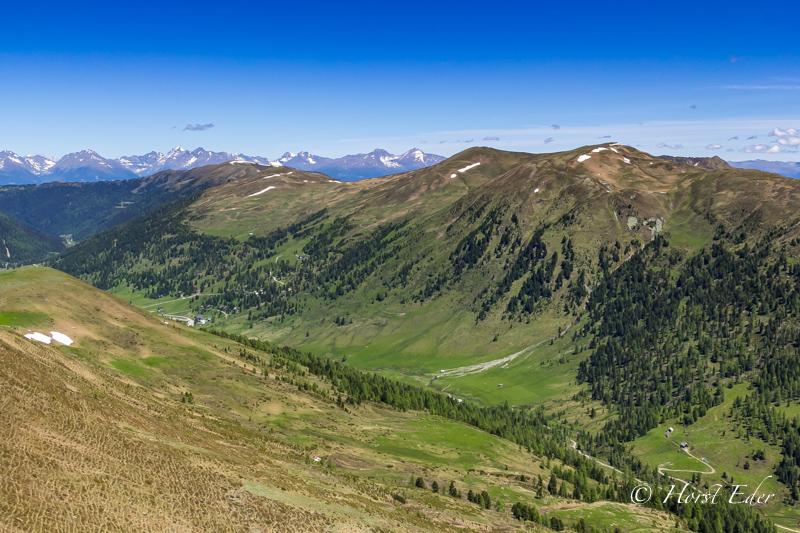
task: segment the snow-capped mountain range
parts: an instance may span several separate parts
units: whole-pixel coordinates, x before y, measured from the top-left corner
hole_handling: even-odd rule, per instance
[[[444,161],[444,157],[425,153],[415,148],[400,155],[393,155],[382,149],[377,149],[367,154],[350,155],[339,158],[328,158],[311,154],[307,152],[292,153],[288,152],[276,160],[271,160],[265,157],[223,152],[213,152],[200,148],[190,151],[178,146],[165,154],[155,151],[139,156],[125,156],[115,159],[105,159],[91,149],[69,154],[59,159],[38,155],[21,156],[9,151],[0,151],[0,185],[44,183],[54,181],[72,181],[83,182],[120,180],[150,175],[163,170],[183,170],[232,161],[250,162],[270,166],[288,166],[302,170],[320,171],[340,180],[354,180],[419,169]]]

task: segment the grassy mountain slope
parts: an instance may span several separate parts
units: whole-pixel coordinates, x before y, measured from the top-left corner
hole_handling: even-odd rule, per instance
[[[184,196],[199,192],[207,188],[254,175],[266,168],[260,165],[226,163],[184,171],[164,171],[147,177],[120,181],[87,183],[54,182],[40,185],[12,186],[0,187],[0,208],[38,230],[54,236],[66,236],[75,241],[82,241],[94,234],[131,220],[159,206]]]
[[[514,502],[535,503],[544,516],[575,524],[581,518],[600,529],[618,526],[626,531],[673,531],[676,518],[656,510],[607,500],[578,501],[549,494],[535,485],[540,475],[546,484],[552,473],[571,479],[575,470],[555,458],[546,460],[474,427],[420,411],[405,411],[370,402],[336,404],[334,384],[278,356],[161,319],[61,273],[45,268],[29,267],[0,274],[0,465],[5,473],[0,482],[0,526],[11,531],[44,530],[119,531],[255,531],[436,531],[515,530],[523,525],[510,514]],[[607,477],[602,485],[594,480],[555,483],[571,494],[577,483],[592,492],[611,489],[622,499],[628,489]],[[21,337],[27,331],[66,333],[74,345],[44,345]],[[486,509],[465,499],[468,491],[488,494],[494,509]],[[434,480],[444,489],[452,482],[461,495],[454,497],[430,490]],[[408,482],[421,477],[424,489]],[[579,468],[585,475],[589,461]]]
[[[0,210],[0,267],[16,266],[41,260],[52,254],[62,251],[65,247],[60,239],[40,232]]]
[[[739,170],[710,171],[655,158],[629,147],[601,145],[559,154],[531,155],[472,148],[434,167],[399,175],[353,183],[333,183],[316,174],[268,171],[209,190],[197,200],[160,214],[157,222],[112,232],[68,254],[55,265],[142,305],[175,299],[177,292],[209,294],[188,306],[185,300],[166,304],[166,311],[192,313],[212,305],[214,318],[227,329],[308,348],[318,353],[353,357],[362,368],[390,370],[428,382],[437,372],[497,360],[551,339],[571,326],[598,275],[601,259],[616,268],[660,232],[669,232],[671,244],[687,256],[711,241],[718,219],[737,224],[755,212],[767,224],[788,218],[797,205],[790,180]],[[164,233],[176,236],[169,243],[188,254],[201,249],[202,263],[165,251],[142,261]],[[527,358],[535,367],[551,357],[543,354]],[[239,307],[242,313],[216,312],[219,306]],[[124,245],[112,251],[111,243],[125,233]],[[750,183],[755,176],[765,176],[756,190]],[[776,205],[766,210],[767,194]],[[108,272],[109,263],[120,267]]]
[[[309,175],[260,175],[209,190],[198,198],[167,206],[132,225],[98,236],[64,255],[55,265],[139,304],[184,315],[203,313],[227,331],[274,340],[403,380],[490,404],[539,405],[584,429],[577,441],[583,450],[641,474],[649,461],[636,461],[626,446],[670,422],[693,426],[725,401],[724,390],[744,382],[754,387],[732,413],[737,439],[760,439],[788,503],[800,499],[800,452],[793,409],[800,397],[797,332],[800,325],[798,259],[800,183],[780,176],[738,169],[708,169],[656,158],[626,146],[604,145],[557,154],[531,155],[472,149],[429,169],[351,185],[324,182]],[[731,474],[748,476],[741,463]]]

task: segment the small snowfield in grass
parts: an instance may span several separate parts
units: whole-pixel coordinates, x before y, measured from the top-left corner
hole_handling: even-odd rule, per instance
[[[50,332],[52,339],[64,345],[69,346],[75,342],[71,338],[66,335],[59,332],[53,331]]]
[[[270,186],[258,192],[257,192],[247,196],[250,197],[251,197],[259,195],[277,187],[275,186]]]
[[[577,162],[581,163],[591,158],[591,155],[587,154],[583,154],[585,155],[581,155],[577,158]]]
[[[51,344],[51,338],[48,336],[38,332],[34,332],[24,335],[25,339],[26,338],[40,342],[46,344]]]
[[[593,153],[598,153],[605,150],[608,150],[608,148],[604,147],[599,147],[592,150]]]

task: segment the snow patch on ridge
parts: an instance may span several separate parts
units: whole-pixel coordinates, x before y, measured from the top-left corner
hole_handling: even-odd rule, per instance
[[[591,155],[587,154],[583,154],[585,155],[582,155],[577,158],[577,162],[580,163],[585,161],[591,158]]]
[[[478,162],[467,166],[463,168],[458,170],[458,172],[463,173],[467,171],[480,165],[480,162]]]
[[[250,197],[251,197],[259,195],[272,189],[274,189],[277,187],[275,186],[270,186],[266,188],[258,192],[257,192],[247,196]]]

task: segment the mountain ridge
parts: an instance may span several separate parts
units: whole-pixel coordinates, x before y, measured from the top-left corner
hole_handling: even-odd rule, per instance
[[[9,151],[0,152],[0,185],[11,185],[36,184],[55,181],[86,182],[122,180],[151,175],[164,170],[185,170],[233,161],[277,167],[286,166],[299,169],[324,172],[337,179],[354,180],[413,170],[441,162],[445,157],[425,153],[415,147],[400,155],[394,155],[380,148],[366,154],[347,155],[337,158],[329,158],[310,154],[309,152],[287,153],[275,160],[260,156],[250,156],[238,153],[216,152],[206,150],[200,147],[190,152],[179,145],[166,153],[152,151],[143,155],[124,156],[114,159],[106,159],[90,149],[68,154],[59,159],[39,155],[21,156]]]
[[[568,227],[575,242],[577,258],[568,261],[563,279],[556,283],[557,267],[549,275],[560,300],[575,310],[582,288],[574,283],[578,270],[596,271],[599,249],[620,243],[631,252],[665,231],[671,233],[673,245],[689,252],[714,235],[715,218],[738,224],[757,214],[765,224],[778,223],[796,209],[795,182],[753,171],[699,169],[692,164],[668,161],[619,144],[589,146],[554,154],[524,154],[473,147],[437,165],[405,173],[349,183],[334,182],[312,175],[277,173],[273,169],[205,191],[171,222],[159,222],[156,227],[180,223],[198,234],[198,245],[209,236],[237,239],[224,247],[251,240],[255,257],[267,252],[256,247],[261,241],[278,257],[304,255],[313,265],[356,254],[356,241],[380,250],[375,263],[356,278],[331,265],[328,274],[332,300],[319,299],[320,316],[303,320],[304,327],[283,328],[269,320],[256,327],[280,333],[281,342],[304,343],[306,328],[327,330],[323,317],[334,313],[339,297],[346,302],[353,291],[365,298],[376,294],[401,310],[400,285],[425,309],[438,308],[436,300],[456,286],[465,286],[452,303],[462,317],[441,330],[459,331],[481,315],[495,318],[473,330],[491,338],[510,309],[524,318],[548,290],[532,299],[519,292],[528,276],[524,267],[512,276],[508,272],[527,242],[540,230],[548,251],[558,251]],[[459,338],[448,335],[440,353],[472,354],[486,359],[529,346],[528,337],[513,331],[486,348],[461,348]],[[185,268],[170,281],[163,278],[154,294],[172,294],[178,285],[216,283],[211,279],[194,279]],[[504,282],[501,288],[476,300],[471,284],[488,285],[486,276]],[[282,228],[306,225],[291,246],[273,235]],[[306,271],[304,260],[283,265],[275,259],[274,272],[298,270],[300,276],[319,276]],[[335,356],[348,349],[335,331],[327,341],[316,340],[321,350],[329,341]],[[376,362],[391,353],[414,354],[417,349],[388,345]],[[106,252],[107,246],[96,240],[97,249],[88,254],[87,259]],[[394,236],[387,241],[373,242],[372,231]],[[122,280],[119,273],[102,288],[110,289]],[[308,292],[305,282],[298,280],[291,290]],[[73,273],[94,269],[61,264]],[[520,309],[509,302],[513,295],[519,295]],[[730,192],[724,196],[713,192],[723,185]],[[766,210],[766,197],[774,197],[777,201]],[[363,326],[377,335],[383,327]],[[135,230],[127,238],[137,240],[141,230]],[[241,297],[230,288],[230,300]],[[63,260],[76,258],[71,250]],[[717,194],[711,207],[705,202]],[[554,333],[542,330],[536,336]],[[239,255],[231,250],[222,255]],[[234,263],[224,268],[239,269]]]
[[[102,181],[88,183],[74,182],[50,182],[38,185],[0,186],[0,207],[10,215],[37,230],[55,237],[64,236],[77,243],[96,233],[132,219],[176,198],[197,193],[205,189],[256,174],[269,167],[257,164],[238,165],[223,163],[186,170],[167,170],[158,172],[150,176],[124,180]]]

